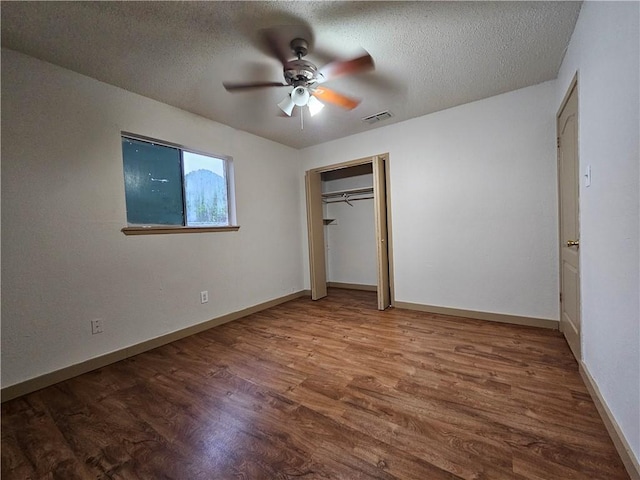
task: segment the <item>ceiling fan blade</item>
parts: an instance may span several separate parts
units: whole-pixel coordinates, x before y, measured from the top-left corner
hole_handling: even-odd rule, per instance
[[[366,72],[375,68],[373,59],[367,52],[365,54],[350,60],[342,61],[335,61],[326,65],[319,70],[319,83],[325,82],[344,75],[349,75]]]
[[[317,87],[311,94],[323,102],[330,103],[351,111],[360,104],[360,100],[355,98],[346,96],[335,91],[324,87]]]
[[[272,55],[280,61],[283,66],[288,62],[291,52],[284,48],[282,37],[278,30],[274,29],[266,29],[262,31],[262,40],[265,46]]]
[[[239,91],[248,90],[267,87],[285,87],[290,85],[280,82],[259,82],[239,83],[223,82],[223,85],[226,90],[231,92],[235,91]]]

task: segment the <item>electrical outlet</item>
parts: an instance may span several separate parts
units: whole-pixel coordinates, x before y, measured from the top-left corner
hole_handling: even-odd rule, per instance
[[[201,290],[200,295],[201,304],[204,304],[208,302],[208,291],[202,291]]]
[[[103,323],[102,319],[93,319],[95,320],[91,320],[91,326],[92,334],[98,334],[103,333]]]

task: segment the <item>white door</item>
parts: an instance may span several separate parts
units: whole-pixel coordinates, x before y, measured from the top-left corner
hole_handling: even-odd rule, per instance
[[[560,298],[561,312],[560,327],[576,359],[581,360],[580,321],[580,310],[579,229],[579,172],[578,149],[578,109],[577,86],[574,84],[567,100],[560,112],[557,125],[558,139],[559,202],[560,226]]]

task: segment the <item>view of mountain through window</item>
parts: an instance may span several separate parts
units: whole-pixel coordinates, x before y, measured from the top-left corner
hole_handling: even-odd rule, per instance
[[[183,152],[184,191],[186,208],[186,225],[193,226],[228,225],[227,185],[225,168],[225,164],[223,160],[189,152]]]

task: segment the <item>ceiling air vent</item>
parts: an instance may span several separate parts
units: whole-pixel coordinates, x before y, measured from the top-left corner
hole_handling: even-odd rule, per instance
[[[394,115],[388,111],[385,111],[364,117],[362,119],[365,123],[369,124],[373,124],[386,119],[390,118]]]

